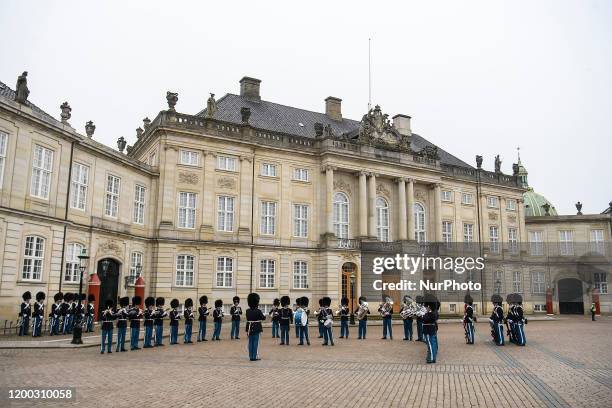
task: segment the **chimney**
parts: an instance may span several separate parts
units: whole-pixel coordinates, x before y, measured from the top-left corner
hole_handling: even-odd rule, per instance
[[[261,80],[245,76],[240,81],[240,95],[244,97],[258,102],[261,101],[260,92],[260,86]]]
[[[407,136],[411,136],[411,129],[410,125],[411,117],[407,115],[402,114],[398,114],[392,117],[393,123],[393,127],[402,135]]]
[[[326,115],[331,119],[338,121],[342,121],[341,104],[342,99],[330,96],[325,99],[326,107]]]

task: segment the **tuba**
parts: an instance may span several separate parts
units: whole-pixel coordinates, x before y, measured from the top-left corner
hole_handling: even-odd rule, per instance
[[[357,312],[357,316],[358,320],[363,320],[363,318],[367,315],[368,309],[368,303],[366,302],[364,302],[360,304]]]

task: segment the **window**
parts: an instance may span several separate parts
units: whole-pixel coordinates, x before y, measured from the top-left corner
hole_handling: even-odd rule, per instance
[[[145,187],[141,185],[136,184],[134,191],[134,199],[133,218],[133,222],[140,225],[144,224],[145,197]]]
[[[79,282],[80,272],[80,262],[78,256],[82,253],[83,246],[77,243],[69,243],[66,249],[65,260],[64,282]]]
[[[546,304],[534,304],[533,307],[533,311],[536,312],[546,312]]]
[[[216,282],[216,287],[232,287],[233,275],[233,259],[229,257],[220,257],[217,259]]]
[[[275,235],[276,208],[276,202],[261,201],[261,234],[266,235]]]
[[[604,250],[604,232],[601,228],[596,230],[590,230],[590,243],[591,251],[599,254],[604,255],[605,251]]]
[[[499,252],[499,230],[497,226],[490,226],[489,228],[490,250],[492,252]]]
[[[294,204],[294,236],[299,237],[306,238],[308,235],[308,206],[301,204]]]
[[[260,261],[260,277],[259,284],[261,288],[274,288],[275,284],[275,261],[270,259],[264,259]]]
[[[334,194],[333,201],[333,219],[334,231],[337,238],[343,239],[347,239],[349,235],[349,201],[347,196],[344,193],[338,192]]]
[[[494,293],[499,294],[505,293],[504,292],[504,275],[503,270],[496,270],[495,269],[493,278],[494,280]]]
[[[277,175],[277,166],[274,164],[266,163],[262,163],[262,167],[261,172],[262,176],[272,177],[276,177]]]
[[[452,202],[452,191],[446,190],[442,190],[441,195],[441,197],[442,201],[447,202]]]
[[[418,243],[426,242],[425,211],[424,206],[419,203],[414,203],[414,219],[415,229],[414,233],[415,239]]]
[[[293,179],[297,181],[301,181],[305,182],[309,181],[309,170],[304,168],[295,168],[293,174]]]
[[[308,265],[306,261],[294,261],[293,266],[293,283],[294,289],[308,289]]]
[[[470,223],[464,223],[463,226],[463,240],[466,245],[467,248],[471,248],[473,246],[474,230],[474,225]]]
[[[561,255],[573,255],[573,232],[566,230],[564,231],[559,231],[560,254]]]
[[[387,201],[381,197],[376,198],[376,209],[377,229],[377,233],[379,241],[387,242],[390,240],[389,227],[389,206]]]
[[[452,303],[450,304],[449,305],[449,312],[452,313],[456,313],[456,304]]]
[[[118,204],[120,188],[120,180],[118,177],[111,175],[107,175],[106,191],[105,210],[105,215],[116,218],[118,213]]]
[[[529,231],[529,240],[530,252],[532,256],[542,256],[544,252],[543,235],[543,231]]]
[[[512,254],[516,254],[518,251],[518,239],[517,232],[516,228],[509,228],[508,230],[508,234],[509,252]]]
[[[516,209],[516,200],[512,199],[506,199],[506,209],[510,211],[515,211]]]
[[[462,193],[462,204],[468,205],[472,205],[474,201],[474,197],[472,193]]]
[[[142,267],[143,256],[144,255],[140,252],[135,251],[130,254],[130,265],[128,282],[131,284],[134,284],[136,280],[138,268],[138,266]]]
[[[186,150],[181,150],[180,153],[180,164],[192,166],[197,166],[199,162],[199,156],[198,152],[194,151]]]
[[[607,281],[607,274],[604,272],[595,272],[594,275],[594,288],[598,290],[600,294],[607,294],[608,292]]]
[[[217,164],[217,168],[220,170],[232,171],[236,171],[236,159],[235,157],[225,156],[218,156]]]
[[[70,200],[70,204],[71,208],[82,210],[85,210],[87,198],[89,167],[78,163],[74,163],[72,169]]]
[[[491,208],[498,208],[499,205],[498,198],[493,196],[488,196],[487,199],[487,206]]]
[[[45,239],[37,236],[27,236],[25,243],[23,264],[22,273],[22,280],[41,280],[43,262],[44,258],[44,253]]]
[[[187,228],[191,229],[195,228],[196,195],[195,193],[189,192],[179,192],[178,224],[179,228]]]
[[[175,286],[193,286],[194,282],[194,263],[195,257],[191,255],[177,255],[176,275]]]
[[[2,187],[4,170],[5,164],[7,147],[8,143],[8,136],[5,132],[0,132],[0,190]]]
[[[522,279],[521,272],[519,271],[514,271],[512,277],[513,275],[513,292],[516,293],[521,293],[522,291]]]
[[[36,145],[34,151],[31,186],[31,190],[30,194],[35,197],[44,199],[48,199],[51,181],[51,175],[53,164],[53,151],[43,147]]]
[[[532,273],[532,293],[535,294],[544,294],[545,292],[545,277],[544,272],[540,271],[535,271],[533,272]]]
[[[453,223],[449,221],[443,221],[442,224],[442,239],[444,243],[445,243],[447,248],[450,248],[451,246],[453,230]]]
[[[218,196],[218,230],[225,232],[233,232],[234,210],[234,197],[222,196]]]

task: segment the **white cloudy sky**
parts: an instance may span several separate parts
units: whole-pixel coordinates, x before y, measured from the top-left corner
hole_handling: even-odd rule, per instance
[[[263,99],[317,111],[324,110],[324,98],[331,95],[343,98],[343,115],[358,120],[367,108],[367,38],[373,38],[373,102],[380,104],[385,112],[410,114],[413,118],[413,130],[472,164],[476,153],[484,155],[486,168],[492,169],[494,154],[502,155],[502,170],[510,174],[519,144],[523,161],[530,173],[530,185],[550,199],[562,213],[576,213],[573,204],[580,199],[584,204],[583,212],[600,213],[612,198],[612,138],[609,122],[612,110],[612,3],[605,1],[468,1],[341,2],[200,2],[106,1],[97,3],[78,1],[3,1],[0,5],[0,37],[3,41],[0,80],[14,87],[17,74],[29,70],[30,100],[59,118],[59,105],[66,99],[73,108],[71,124],[83,132],[84,123],[91,119],[97,124],[96,138],[110,145],[123,135],[132,143],[141,119],[165,108],[165,92],[170,89],[179,93],[178,111],[194,114],[204,106],[209,93],[238,92],[238,81],[244,74],[262,79]]]

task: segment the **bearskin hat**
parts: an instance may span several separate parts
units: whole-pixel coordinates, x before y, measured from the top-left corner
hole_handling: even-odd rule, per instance
[[[321,297],[318,301],[319,306],[322,307],[323,305],[323,300]]]
[[[256,293],[250,293],[247,298],[247,302],[249,307],[253,309],[257,308],[259,305],[260,300],[260,296]]]
[[[366,300],[368,299],[364,296],[360,296],[358,300],[360,304],[361,303],[368,301]]]
[[[119,300],[119,304],[121,307],[125,307],[129,305],[129,297],[125,296],[126,297],[121,297]]]
[[[154,306],[155,302],[155,298],[150,296],[145,299],[145,306],[148,307]]]
[[[283,306],[284,307],[290,305],[291,301],[289,296],[283,296],[280,298],[281,306]]]
[[[464,298],[464,303],[470,305],[474,304],[473,303],[473,300],[471,296],[468,294],[466,294]]]
[[[204,295],[200,297],[199,300],[200,305],[208,304],[208,297],[205,295]]]
[[[306,307],[308,307],[309,303],[309,298],[305,296],[301,298],[301,306]]]
[[[297,307],[300,307],[302,302],[302,297],[299,297],[295,299],[295,303]]]
[[[221,299],[217,299],[216,301],[215,299],[215,308],[219,308],[223,306],[223,301]]]
[[[416,303],[421,304],[425,303],[424,302],[424,297],[420,295],[416,296],[416,300],[415,298]]]
[[[81,293],[80,297],[82,302],[86,300],[87,296],[85,293]]]
[[[187,298],[184,303],[184,304],[186,308],[193,307],[193,300],[191,298]]]
[[[135,306],[140,306],[142,301],[142,300],[141,296],[137,296],[139,295],[132,297],[132,305]]]
[[[179,306],[179,302],[177,298],[171,300],[170,305],[173,308],[177,308]]]
[[[506,301],[509,305],[510,304],[515,302],[515,294],[513,293],[511,293],[506,296]]]
[[[45,300],[46,296],[44,292],[40,291],[41,292],[37,292],[36,296],[36,300],[39,301]]]
[[[522,296],[521,294],[517,293],[515,295],[515,300],[514,298],[515,303],[519,304],[520,305],[521,305],[523,301]]]
[[[240,301],[240,297],[236,296],[234,296],[232,300],[234,304],[235,303],[239,303]]]
[[[163,297],[158,297],[157,299],[156,297],[155,304],[157,306],[164,306],[165,304],[165,298]]]
[[[331,305],[331,298],[326,296],[322,298],[322,305],[325,307],[330,307]]]
[[[54,301],[57,302],[63,299],[63,296],[61,292],[59,292],[54,295]],[[94,295],[89,295],[92,296]]]
[[[73,294],[71,293],[65,293],[63,297],[64,301],[69,302],[71,302],[73,299]]]
[[[114,305],[114,303],[112,299],[107,299],[105,302],[105,307],[108,308],[112,308]]]
[[[341,303],[343,306],[347,306],[349,303],[349,299],[345,296],[341,298]]]
[[[90,302],[94,302],[95,300],[95,295],[93,294],[89,294],[87,299],[89,303]]]
[[[439,304],[440,304],[437,298],[434,294],[430,293],[428,293],[424,296],[423,300],[425,305],[429,307],[433,310],[438,310],[439,308]]]
[[[24,301],[28,301],[32,299],[32,296],[30,291],[27,291],[23,293],[22,298]]]
[[[277,298],[276,297],[273,301],[273,305],[275,306],[279,306],[280,304],[280,300]]]
[[[493,294],[491,298],[491,302],[495,304],[499,304],[503,303],[503,298],[498,294]]]

